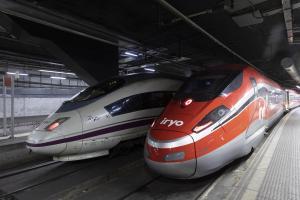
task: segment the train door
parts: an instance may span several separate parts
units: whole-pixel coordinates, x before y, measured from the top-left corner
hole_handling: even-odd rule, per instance
[[[249,125],[246,135],[246,138],[248,138],[257,132],[264,124],[264,117],[265,119],[264,112],[264,107],[265,107],[263,102],[264,102],[263,98],[259,95],[261,95],[258,89],[257,83],[255,78],[251,77],[250,79],[251,85],[254,91],[253,100],[250,106],[248,107],[249,111],[248,111],[250,116]]]

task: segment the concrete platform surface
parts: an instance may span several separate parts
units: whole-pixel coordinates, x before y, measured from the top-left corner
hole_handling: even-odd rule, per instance
[[[210,199],[219,200],[217,199],[244,200],[295,200],[300,199],[300,108],[296,108],[289,113],[276,125],[263,145],[259,149],[256,153],[255,151],[246,162],[233,171],[228,173],[224,173],[208,190],[200,199]]]
[[[21,133],[15,134],[14,138],[13,139],[10,135],[6,136],[0,136],[0,147],[11,145],[12,145],[20,143],[24,143],[26,141],[27,137],[31,132],[23,132],[25,133]]]

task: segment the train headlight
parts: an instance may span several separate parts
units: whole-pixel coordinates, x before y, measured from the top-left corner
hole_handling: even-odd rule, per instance
[[[177,152],[175,153],[167,154],[164,158],[165,161],[174,161],[183,160],[185,157],[185,153],[183,152]]]
[[[50,131],[52,131],[58,127],[63,123],[69,119],[69,117],[63,117],[65,118],[61,118],[57,119],[46,127],[45,130]]]
[[[203,118],[193,129],[194,132],[198,133],[203,130],[207,128],[219,120],[226,115],[229,111],[229,109],[225,106],[223,105],[216,108]]]

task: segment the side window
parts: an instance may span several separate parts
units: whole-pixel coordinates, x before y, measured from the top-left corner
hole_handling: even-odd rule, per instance
[[[105,108],[110,114],[110,115],[114,116],[119,115],[125,112],[126,112],[127,108],[126,108],[128,103],[130,100],[129,96],[128,98],[125,98],[117,101],[109,105],[105,106]]]
[[[125,102],[123,109],[121,110],[123,111],[119,113],[119,115],[122,114],[133,112],[140,109],[142,106],[142,99],[140,95],[135,95],[131,96],[126,99],[126,104]]]
[[[281,93],[277,91],[276,92],[273,88],[273,90],[269,92],[269,103],[273,104],[277,104],[281,102]]]
[[[237,75],[229,85],[225,88],[221,94],[224,95],[224,94],[228,94],[239,88],[241,86],[243,79],[243,74],[241,71],[241,73]]]
[[[174,92],[150,92],[148,93],[144,93],[131,96],[121,99],[104,107],[110,114],[112,116],[117,116],[119,115],[146,109],[157,108],[166,106],[167,104],[173,96]]]
[[[127,113],[132,112],[139,109],[141,106],[141,99],[139,95],[132,95],[134,96],[127,97],[119,100],[115,102],[104,107],[110,114],[110,115],[115,116]]]
[[[274,96],[272,91],[269,91],[269,95],[268,93],[269,99],[269,103],[273,104],[272,103],[274,102],[273,98],[274,100],[273,96]]]
[[[143,96],[144,109],[160,107],[162,107],[166,106],[169,101],[170,101],[173,96],[172,92],[153,92],[151,93],[144,93]]]
[[[264,98],[265,100],[268,94],[268,92],[267,88],[263,87],[262,87],[258,90],[258,94],[259,96]]]

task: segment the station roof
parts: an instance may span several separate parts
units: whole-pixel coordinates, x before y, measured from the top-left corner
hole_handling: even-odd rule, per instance
[[[17,0],[13,7],[9,5],[8,0],[0,0],[1,10],[15,17],[22,17],[36,14],[32,11],[44,13],[39,23],[47,24],[53,27],[54,21],[58,25],[62,22],[58,20],[58,16],[68,24],[75,34],[85,33],[88,38],[102,39],[102,41],[119,47],[119,66],[122,71],[142,66],[156,64],[156,68],[180,70],[191,69],[195,71],[201,71],[221,64],[230,63],[244,64],[245,62],[216,43],[198,30],[191,26],[164,6],[161,0],[144,1],[138,0],[105,0],[101,1],[93,0],[88,1],[84,0]],[[270,77],[281,84],[292,87],[297,84],[282,67],[279,62],[285,57],[290,57],[294,59],[296,67],[300,65],[300,55],[297,50],[300,43],[299,27],[300,19],[300,0],[205,0],[197,1],[167,0],[168,3],[236,53]],[[37,15],[25,18],[36,22]],[[130,52],[137,56],[125,57],[126,52]]]

